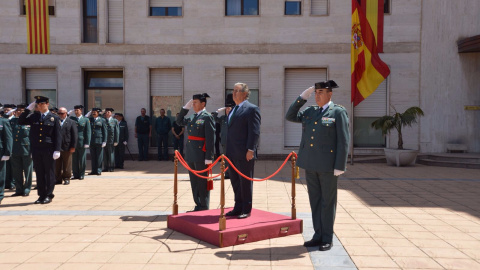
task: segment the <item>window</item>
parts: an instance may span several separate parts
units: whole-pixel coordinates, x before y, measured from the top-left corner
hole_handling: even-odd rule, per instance
[[[87,111],[91,110],[94,107],[102,108],[111,107],[117,112],[122,113],[124,112],[123,90],[123,71],[86,71],[84,75],[85,81],[85,106]]]
[[[50,16],[54,16],[55,14],[55,0],[48,0],[48,11]],[[26,15],[26,1],[28,0],[20,0],[21,6],[21,15]]]
[[[25,69],[26,100],[26,103],[31,103],[34,99],[34,97],[39,95],[44,96],[49,98],[50,108],[57,107],[57,97],[56,93],[57,83],[57,75],[55,69]]]
[[[149,15],[152,16],[182,16],[182,0],[150,0],[150,8]]]
[[[301,15],[301,1],[297,1],[287,0],[285,2],[285,15]]]
[[[311,0],[311,15],[328,15],[328,0]]]
[[[98,27],[97,0],[83,0],[83,43],[98,43]]]
[[[225,93],[225,98],[229,94],[233,92],[233,88],[235,83],[239,82],[246,83],[249,88],[250,92],[249,98],[249,102],[259,107],[259,68],[227,68],[225,71],[226,78],[225,79],[226,88]]]
[[[259,15],[259,1],[257,0],[226,0],[226,16],[231,16],[250,15]]]

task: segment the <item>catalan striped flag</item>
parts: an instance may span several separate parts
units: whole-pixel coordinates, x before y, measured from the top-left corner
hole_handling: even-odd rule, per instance
[[[25,0],[26,16],[27,20],[27,24],[28,54],[50,54],[50,44],[49,21],[48,4],[48,0]]]
[[[356,0],[352,0],[352,17],[351,40],[351,99],[355,106],[373,93],[380,84],[390,73],[388,66],[381,60],[378,54],[374,34],[369,24],[363,11]]]
[[[384,0],[361,0],[361,8],[363,12],[366,16],[366,18],[369,23],[375,37],[377,48],[378,53],[383,53],[383,43],[384,21]]]

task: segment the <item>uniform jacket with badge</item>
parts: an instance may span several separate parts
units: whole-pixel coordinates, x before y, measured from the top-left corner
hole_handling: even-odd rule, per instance
[[[108,119],[105,119],[107,126],[107,144],[111,144],[118,143],[119,141],[119,125],[118,120],[112,117]]]
[[[64,119],[64,123],[61,126],[62,143],[61,150],[64,151],[68,151],[72,148],[76,148],[78,138],[78,134],[76,125],[75,121],[74,121],[67,117],[67,118]]]
[[[215,123],[212,115],[205,110],[199,112],[197,116],[193,114],[187,118],[184,117],[190,111],[182,108],[176,121],[178,126],[185,126],[188,133],[188,137],[186,145],[186,153],[185,160],[188,162],[203,162],[206,160],[214,160],[215,127]],[[195,140],[191,137],[204,138],[206,140]],[[203,150],[205,146],[205,152]]]
[[[313,171],[322,172],[333,172],[335,169],[345,171],[349,146],[349,122],[346,109],[343,106],[335,105],[332,101],[325,111],[319,112],[319,106],[310,106],[302,111],[298,111],[307,101],[298,96],[296,101],[291,105],[286,115],[287,120],[293,122],[302,123],[302,136],[299,149],[297,165],[302,168]]]
[[[102,143],[107,141],[107,124],[105,119],[99,116],[96,119],[92,117],[89,118],[92,133],[91,136],[91,144],[102,144]]]
[[[51,148],[55,151],[61,151],[61,146],[62,140],[60,126],[60,120],[57,115],[55,115],[49,112],[45,115],[43,120],[41,120],[42,114],[38,112],[30,113],[30,110],[26,109],[19,117],[18,124],[23,125],[30,125],[30,143],[32,148]]]
[[[83,116],[79,119],[78,117],[74,116],[70,117],[70,119],[74,121],[76,124],[78,137],[77,135],[77,143],[76,148],[82,148],[86,145],[90,145],[91,135],[91,127],[89,119]]]
[[[18,122],[19,118],[12,118],[10,121],[11,126],[12,130],[13,141],[12,156],[23,156],[30,155],[30,141],[29,137],[30,131],[30,126],[28,125],[22,125],[18,124]]]
[[[11,156],[12,150],[12,146],[13,142],[12,137],[11,126],[8,119],[2,118],[0,118],[0,157],[5,156]]]
[[[123,120],[119,122],[119,143],[124,143],[122,142],[126,141],[128,142],[129,135],[128,132],[128,126],[126,121],[124,120]]]

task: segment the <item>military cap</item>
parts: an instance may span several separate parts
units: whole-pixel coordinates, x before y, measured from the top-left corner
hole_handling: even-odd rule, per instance
[[[236,105],[233,99],[233,94],[228,94],[225,101],[225,107],[234,107]]]
[[[92,108],[92,112],[94,111],[98,111],[96,112],[100,113],[103,111],[99,108],[98,108],[94,107],[96,108]]]
[[[201,93],[203,94],[197,94],[193,95],[193,100],[195,100],[196,99],[201,101],[202,102],[206,102],[207,98],[211,97],[206,93]]]
[[[3,107],[3,105],[4,104],[0,103],[0,107]]]
[[[16,108],[16,105],[12,104],[4,104],[3,108],[13,108],[11,109]]]
[[[54,108],[48,109],[52,112],[58,113],[56,112],[58,112],[58,108],[56,107],[52,107]]]
[[[333,80],[330,80],[326,81],[315,83],[315,89],[329,89],[338,88],[338,85]]]
[[[119,116],[124,117],[122,113],[115,113],[115,116]]]
[[[114,112],[114,109],[112,108],[105,108],[105,112],[106,111]]]
[[[43,102],[47,103],[49,102],[49,98],[48,97],[40,96],[35,96],[34,99],[35,97],[35,102],[38,103],[43,103]]]
[[[22,104],[18,104],[16,107],[19,109],[24,109],[29,105],[25,103],[20,103]]]
[[[76,105],[75,104],[74,109],[82,109],[85,107],[82,105]]]

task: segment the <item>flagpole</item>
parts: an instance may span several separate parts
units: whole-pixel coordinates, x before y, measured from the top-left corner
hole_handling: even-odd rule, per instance
[[[352,101],[351,104],[351,116],[352,114],[351,120],[352,118],[350,128],[351,128],[350,133],[350,151],[351,165],[354,165],[354,148],[353,144],[354,138],[353,132],[354,128],[353,126],[354,120],[354,106]]]

